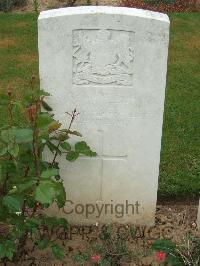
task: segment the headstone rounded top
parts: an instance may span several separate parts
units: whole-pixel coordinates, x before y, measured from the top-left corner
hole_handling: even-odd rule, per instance
[[[121,7],[103,6],[80,6],[76,7],[71,7],[55,9],[41,12],[38,19],[45,19],[54,17],[74,15],[95,14],[124,15],[140,17],[149,19],[153,19],[165,22],[170,23],[169,19],[167,15],[162,13],[147,10],[132,8]]]

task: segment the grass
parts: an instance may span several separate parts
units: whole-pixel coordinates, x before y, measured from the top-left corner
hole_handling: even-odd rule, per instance
[[[37,41],[37,16],[34,14],[1,14],[0,17],[0,85],[3,89],[9,85],[17,89],[21,86],[25,85],[32,75],[38,75],[38,64]]]
[[[199,195],[200,187],[200,154],[199,150],[200,144],[200,92],[199,94],[200,78],[199,64],[200,62],[200,34],[198,25],[200,25],[200,17],[199,13],[183,13],[179,14],[171,14],[171,32],[168,73],[166,97],[162,146],[161,157],[159,187],[159,195],[167,197],[191,197]],[[16,94],[21,98],[27,93],[29,80],[32,75],[38,77],[37,31],[37,15],[33,14],[0,14],[0,90],[4,90],[9,86],[15,89]],[[0,124],[3,124],[6,118],[1,109],[1,119]]]
[[[200,146],[200,93],[199,89],[200,83],[200,73],[199,69],[200,59],[200,33],[197,25],[200,23],[200,17],[199,13],[183,13],[181,14],[173,14],[170,16],[171,22],[171,31],[169,60],[167,86],[165,108],[163,135],[162,146],[160,170],[159,191],[159,195],[174,195],[186,197],[198,195],[200,190],[200,154],[199,150]]]

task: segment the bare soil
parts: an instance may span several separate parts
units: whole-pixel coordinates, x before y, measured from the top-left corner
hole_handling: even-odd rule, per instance
[[[197,206],[192,203],[186,205],[181,203],[177,205],[161,205],[157,206],[156,219],[155,218],[156,223],[154,227],[144,227],[146,226],[136,227],[137,231],[136,237],[133,239],[130,233],[130,225],[114,225],[115,232],[123,232],[124,235],[129,247],[136,255],[136,260],[129,263],[124,262],[121,266],[153,266],[160,265],[156,261],[155,254],[149,253],[151,244],[157,239],[169,239],[179,244],[183,243],[184,240],[187,233],[191,233],[197,237],[200,237],[200,232],[197,228],[196,222],[197,214]],[[72,258],[72,255],[76,253],[84,254],[89,246],[99,241],[99,235],[101,231],[101,225],[95,225],[90,227],[86,226],[81,227],[75,226],[71,226],[70,230],[65,231],[61,227],[55,234],[56,243],[64,247],[65,257],[62,262],[55,260],[50,250],[39,251],[29,240],[18,264],[8,263],[7,266],[12,266],[16,265],[23,266],[58,266],[65,265],[70,266],[81,265],[75,263]],[[90,263],[86,264],[89,266],[94,264]]]

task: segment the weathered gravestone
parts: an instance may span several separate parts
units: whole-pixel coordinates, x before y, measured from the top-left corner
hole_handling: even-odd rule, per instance
[[[65,208],[59,212],[54,210],[59,215],[65,215],[71,223],[93,224],[98,221],[103,223],[112,222],[146,224],[153,225],[156,205],[160,155],[167,65],[169,22],[167,15],[148,11],[128,8],[98,7],[75,7],[42,12],[39,17],[39,60],[41,87],[51,93],[50,103],[54,110],[56,117],[64,124],[68,124],[70,118],[64,112],[72,110],[76,107],[80,113],[73,126],[75,130],[80,131],[89,145],[99,154],[96,158],[80,158],[74,163],[66,162],[65,157],[61,158],[61,173],[67,192],[68,201]]]

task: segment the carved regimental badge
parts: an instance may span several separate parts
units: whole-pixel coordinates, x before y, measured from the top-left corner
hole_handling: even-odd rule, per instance
[[[129,31],[109,30],[73,30],[73,85],[111,85],[128,86],[132,85],[133,75],[133,66],[134,56],[133,41],[134,33]]]

